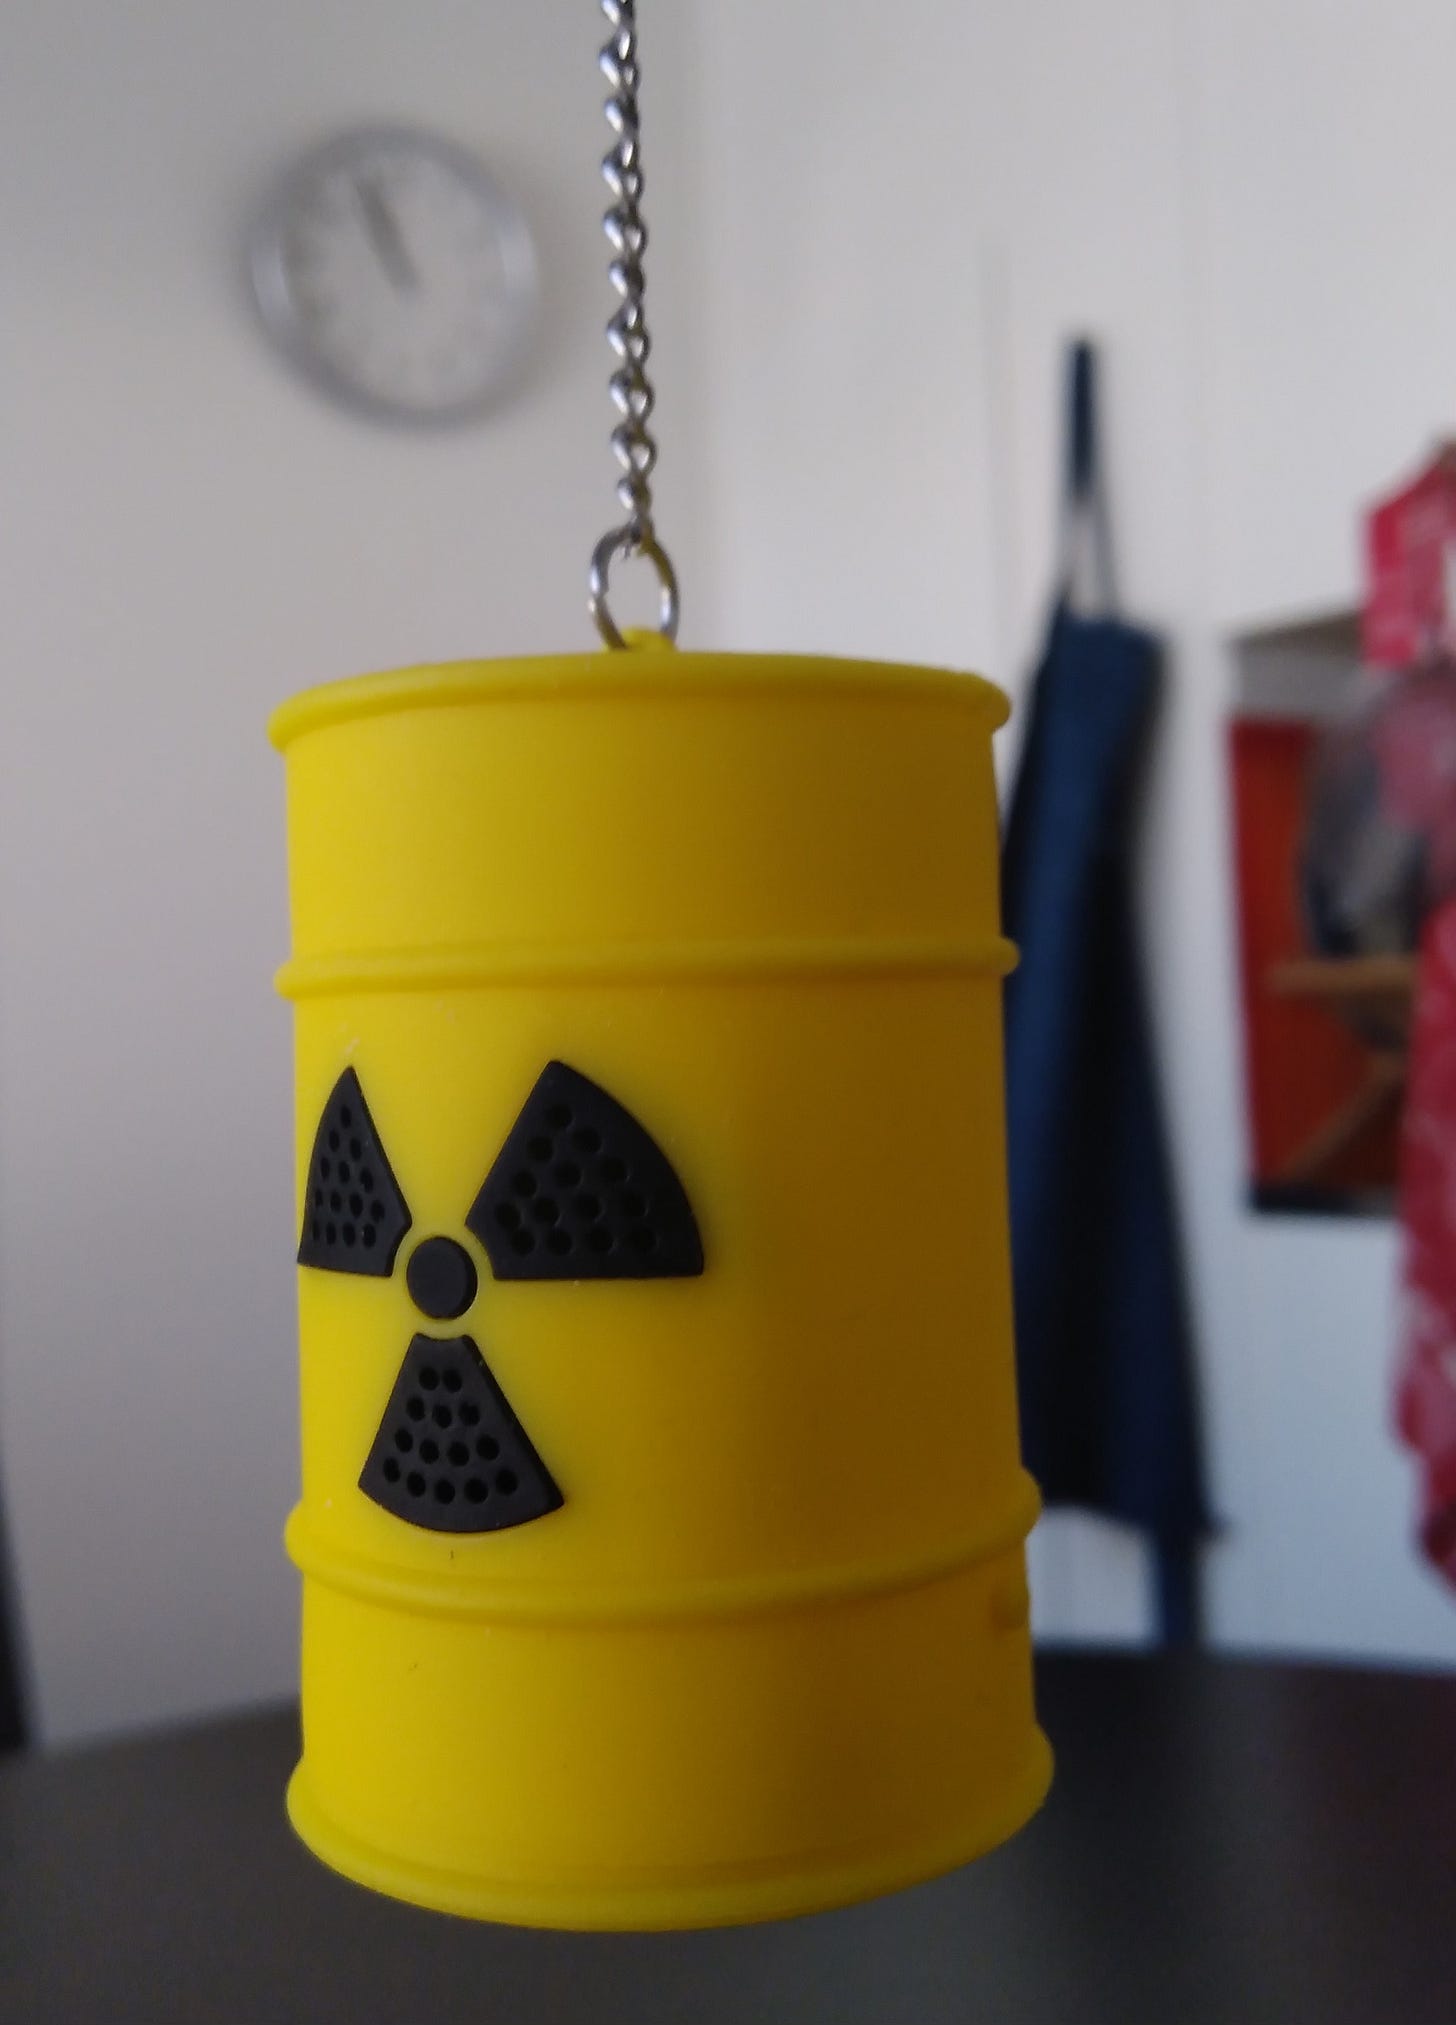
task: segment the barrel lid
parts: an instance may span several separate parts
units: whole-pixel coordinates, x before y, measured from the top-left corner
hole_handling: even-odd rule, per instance
[[[367,674],[307,689],[280,705],[269,718],[269,739],[281,751],[306,732],[363,717],[549,694],[562,701],[599,701],[605,697],[761,695],[774,690],[813,690],[850,699],[920,694],[961,702],[994,728],[1006,720],[1010,706],[1004,692],[978,675],[924,666],[807,655],[643,650],[448,662]]]

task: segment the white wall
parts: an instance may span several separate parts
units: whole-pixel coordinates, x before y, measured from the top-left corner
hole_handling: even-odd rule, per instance
[[[1430,197],[1456,174],[1456,135],[1444,107],[1456,51],[1456,16],[1438,0],[1185,0],[1181,53],[1198,456],[1199,613],[1192,640],[1225,695],[1232,681],[1222,643],[1277,614],[1353,606],[1359,598],[1358,509],[1409,471],[1456,418],[1456,276],[1431,252]],[[1410,1549],[1415,1473],[1388,1429],[1398,1250],[1393,1227],[1233,1217],[1220,1224],[1205,1278],[1231,1290],[1206,1330],[1205,1359],[1225,1402],[1216,1432],[1231,1532],[1219,1558],[1215,1623],[1225,1642],[1449,1665],[1456,1661],[1456,1600]],[[1241,1104],[1238,1077],[1205,1079],[1205,1058],[1183,1056],[1185,1173],[1218,1104]]]
[[[364,668],[426,658],[589,645],[584,562],[612,511],[605,315],[599,14],[579,0],[371,0],[49,2],[7,13],[0,97],[0,627],[5,671],[0,783],[0,1462],[39,1719],[48,1738],[287,1692],[294,1677],[295,1584],[278,1539],[296,1484],[288,1019],[269,982],[286,949],[281,783],[263,728],[268,707],[298,686]],[[256,335],[239,276],[239,238],[252,205],[291,153],[354,118],[418,118],[477,145],[524,201],[540,240],[548,305],[532,382],[487,426],[446,438],[380,430],[336,413],[278,368]],[[663,511],[690,584],[698,546],[687,496],[698,404],[679,392],[694,375],[692,190],[690,22],[671,13],[655,25],[644,85],[657,157],[652,268],[677,279],[652,291],[662,367]]]
[[[1214,614],[1232,625],[1346,599],[1358,568],[1353,503],[1389,488],[1456,419],[1456,282],[1433,243],[1428,221],[1456,170],[1456,132],[1449,115],[1449,85],[1456,66],[1456,11],[1437,0],[1200,0],[1187,13],[1186,66],[1201,282],[1198,317],[1204,340],[1203,413],[1209,501],[1207,575]]]
[[[1353,602],[1355,506],[1419,453],[1456,406],[1456,285],[1429,241],[1430,197],[1450,182],[1456,143],[1439,109],[1456,29],[1439,0],[1374,3],[1023,0],[1014,9],[842,0],[830,29],[813,0],[743,0],[708,14],[704,135],[715,228],[711,371],[721,636],[744,646],[783,644],[972,661],[1014,687],[1035,650],[1050,569],[1060,352],[1066,335],[1087,328],[1104,341],[1115,502],[1126,605],[1167,634],[1173,658],[1144,847],[1148,943],[1199,1330],[1214,1496],[1227,1530],[1208,1558],[1211,1630],[1221,1644],[1456,1663],[1456,1601],[1425,1573],[1408,1546],[1411,1474],[1386,1431],[1394,1242],[1390,1229],[1255,1221],[1242,1210],[1242,1102],[1222,762],[1231,630],[1268,612]],[[1034,1543],[1037,1622],[1047,1633],[1145,1636],[1149,1617],[1141,1546],[1112,1527],[1057,1518]]]
[[[267,987],[285,942],[279,778],[261,731],[267,706],[299,684],[401,659],[586,644],[581,561],[608,511],[596,11],[581,0],[317,0],[52,2],[9,18],[0,84],[0,615],[9,717],[0,746],[0,1457],[40,1715],[52,1738],[285,1692],[293,1676],[294,1584],[276,1539],[296,1478],[286,1015]],[[1200,1326],[1216,1494],[1229,1531],[1211,1559],[1213,1625],[1223,1643],[1456,1661],[1456,1611],[1407,1550],[1408,1472],[1384,1432],[1390,1234],[1250,1222],[1239,1206],[1242,1144],[1220,749],[1228,629],[1273,610],[1348,601],[1354,586],[1350,512],[1452,415],[1456,293],[1426,224],[1455,164],[1442,93],[1456,34],[1442,5],[1279,0],[1025,0],[1018,6],[685,0],[645,11],[653,302],[664,440],[663,522],[686,581],[690,641],[945,658],[1014,682],[1034,648],[1049,564],[1059,344],[1084,325],[1104,338],[1125,596],[1175,652],[1146,844],[1149,939]],[[487,428],[442,440],[378,431],[333,412],[277,369],[253,332],[237,277],[237,234],[259,190],[289,153],[354,117],[417,117],[475,142],[519,191],[540,236],[549,301],[532,383]],[[1037,1544],[1042,1625],[1137,1635],[1146,1619],[1138,1548],[1074,1523]]]

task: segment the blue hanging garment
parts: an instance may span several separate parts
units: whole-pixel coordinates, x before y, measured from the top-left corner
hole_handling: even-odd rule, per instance
[[[1072,348],[1062,566],[1045,651],[1031,686],[1029,723],[1003,845],[1005,925],[1022,952],[1006,996],[1010,1192],[1021,1414],[1026,1462],[1049,1504],[1087,1507],[1140,1527],[1152,1537],[1156,1553],[1157,1613],[1165,1643],[1186,1643],[1197,1635],[1196,1543],[1209,1527],[1197,1432],[1190,1339],[1172,1187],[1135,924],[1132,850],[1145,747],[1162,671],[1157,638],[1116,618],[1109,524],[1097,465],[1092,347],[1083,341]],[[1076,543],[1090,529],[1106,617],[1086,618],[1071,609]]]

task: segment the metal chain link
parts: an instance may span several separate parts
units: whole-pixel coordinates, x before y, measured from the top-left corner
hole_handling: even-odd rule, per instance
[[[678,585],[671,561],[657,540],[653,522],[651,479],[659,452],[649,425],[656,396],[645,369],[652,348],[645,315],[645,276],[642,262],[648,236],[642,214],[641,126],[638,96],[640,81],[635,0],[599,0],[612,31],[600,54],[600,67],[612,90],[604,111],[616,141],[601,165],[613,202],[603,221],[612,256],[607,273],[621,300],[607,327],[608,340],[619,362],[608,386],[620,419],[610,438],[621,471],[615,494],[629,517],[602,537],[593,553],[589,577],[589,609],[605,643],[616,648],[627,644],[612,617],[607,600],[611,565],[618,556],[643,556],[657,573],[660,596],[659,631],[670,640],[676,637],[679,615]]]

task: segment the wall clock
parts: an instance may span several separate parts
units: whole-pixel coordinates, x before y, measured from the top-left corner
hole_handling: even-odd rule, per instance
[[[249,246],[250,280],[266,329],[284,356],[320,390],[378,420],[440,426],[475,419],[505,395],[523,362],[537,306],[537,269],[531,235],[519,207],[471,151],[431,133],[404,126],[374,126],[348,131],[298,159],[255,224]]]

